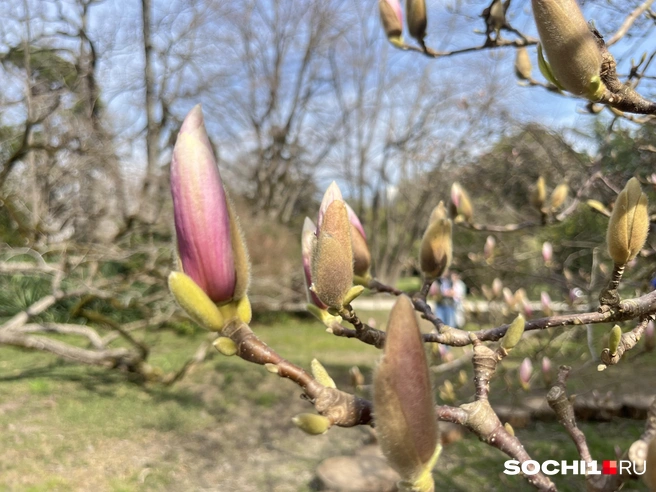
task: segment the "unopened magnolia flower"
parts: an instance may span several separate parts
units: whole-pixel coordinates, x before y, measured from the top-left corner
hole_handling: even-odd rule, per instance
[[[499,278],[495,278],[492,283],[492,291],[495,297],[497,297],[501,296],[503,288],[503,284],[501,280]]]
[[[545,76],[558,86],[574,94],[582,96],[592,100],[597,100],[603,95],[605,88],[600,78],[600,72],[602,61],[602,57],[596,41],[585,20],[576,0],[532,0],[533,11],[542,47],[546,54],[549,64],[540,66]]]
[[[504,336],[501,341],[501,347],[508,352],[512,350],[517,344],[520,340],[524,332],[525,326],[525,319],[520,313],[513,321],[508,328]]]
[[[369,272],[371,264],[371,255],[367,243],[365,231],[358,217],[351,207],[346,203],[349,221],[351,225],[351,239],[353,254],[353,270],[354,274],[365,279],[369,276]]]
[[[470,223],[473,221],[473,209],[470,198],[465,190],[458,182],[454,182],[452,185],[450,194],[451,198],[450,211],[452,218],[460,216],[467,222]]]
[[[609,351],[611,356],[614,356],[616,354],[620,344],[622,336],[622,331],[619,325],[614,325],[609,335]]]
[[[623,265],[635,258],[642,248],[647,238],[649,230],[649,217],[647,207],[647,197],[642,191],[639,181],[635,178],[631,178],[618,196],[610,218],[607,233],[608,250],[611,257],[616,264]]]
[[[504,287],[502,290],[503,298],[505,303],[508,307],[512,309],[516,304],[516,300],[515,296],[512,292],[508,287]]]
[[[403,41],[402,33],[403,29],[403,17],[401,7],[399,0],[379,0],[379,10],[382,23],[387,37],[390,42],[396,46],[403,46]]]
[[[435,208],[432,213],[429,220],[429,224],[422,239],[420,251],[420,267],[426,278],[431,279],[440,277],[447,269],[451,263],[452,255],[452,222],[447,217],[446,210],[442,201]]]
[[[530,199],[531,199],[531,205],[539,211],[541,211],[544,205],[546,198],[546,186],[544,178],[540,175],[533,188]]]
[[[541,368],[542,376],[546,386],[549,386],[551,383],[553,378],[552,375],[552,365],[550,360],[547,356],[543,356],[541,364]]]
[[[530,80],[531,78],[532,66],[528,52],[527,48],[522,46],[516,50],[516,57],[514,66],[516,75],[519,79],[526,80]]]
[[[427,18],[425,0],[406,0],[406,7],[408,31],[412,37],[416,39],[421,44],[423,44],[423,40],[426,35]]]
[[[348,216],[347,208],[337,184],[333,182],[329,187],[324,195],[320,208],[317,226],[317,236],[311,262],[311,275],[314,291],[322,302],[328,306],[337,309],[342,309],[345,298],[353,283],[353,256],[351,240],[351,226]]]
[[[377,435],[381,448],[389,463],[402,477],[400,490],[433,491],[434,486],[431,471],[439,455],[440,449],[437,424],[435,416],[433,392],[431,388],[427,363],[422,338],[412,302],[407,296],[402,295],[397,300],[390,314],[383,356],[374,376],[374,411]]]
[[[525,358],[520,365],[518,373],[519,375],[519,380],[522,388],[526,390],[530,389],[530,379],[532,374],[533,368],[531,360],[529,358]]]
[[[545,265],[549,266],[550,265],[553,258],[553,247],[551,243],[549,242],[544,242],[542,246],[542,255]]]
[[[561,183],[554,189],[551,195],[550,200],[550,206],[551,210],[555,212],[557,210],[564,204],[569,192],[569,186],[565,183]]]
[[[541,307],[543,312],[546,316],[550,316],[553,314],[553,310],[551,305],[552,301],[549,295],[546,291],[542,291],[541,294]]]
[[[491,263],[495,252],[496,240],[493,236],[488,236],[485,243],[484,248],[484,257],[488,263]]]
[[[179,258],[182,269],[207,295],[213,302],[220,304],[245,297],[249,279],[249,265],[246,251],[238,224],[226,195],[208,136],[205,129],[201,107],[197,105],[187,115],[180,130],[173,152],[171,167],[171,189],[173,200],[175,225]]]
[[[525,289],[521,288],[514,293],[515,308],[519,310],[523,310],[524,314],[528,317],[532,317],[532,309],[528,298]]]

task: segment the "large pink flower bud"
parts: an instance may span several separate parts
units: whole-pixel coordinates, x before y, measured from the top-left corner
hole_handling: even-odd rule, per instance
[[[171,167],[171,185],[178,252],[182,270],[216,303],[223,303],[243,297],[246,292],[249,274],[248,259],[236,218],[231,210],[208,136],[205,129],[201,106],[197,105],[187,115],[180,130],[173,152]]]
[[[334,181],[329,187],[324,195],[320,208],[317,226],[316,240],[311,263],[311,274],[314,291],[322,302],[328,306],[336,309],[340,309],[353,282],[353,254],[351,242],[351,228],[345,203],[337,185]]]
[[[423,345],[422,337],[411,300],[406,296],[399,296],[389,316],[383,359],[375,372],[373,399],[377,435],[381,448],[389,463],[403,478],[414,486],[411,490],[433,490],[430,472],[439,451],[438,431],[428,367]],[[422,481],[428,482],[424,488],[419,485]]]

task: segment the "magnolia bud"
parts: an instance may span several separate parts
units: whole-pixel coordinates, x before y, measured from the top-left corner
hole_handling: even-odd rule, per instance
[[[353,280],[353,259],[350,233],[351,228],[345,203],[341,198],[341,192],[334,181],[327,190],[321,205],[319,216],[317,239],[312,258],[312,277],[314,291],[323,303],[338,310],[342,308],[344,297],[351,288]]]
[[[425,0],[406,0],[406,4],[407,24],[410,35],[416,39],[421,44],[423,44],[423,40],[426,34],[427,19],[426,12]]]
[[[298,428],[310,435],[318,435],[326,433],[328,431],[332,424],[328,418],[321,415],[308,413],[302,413],[292,418],[292,421]]]
[[[315,358],[311,362],[311,371],[313,376],[319,383],[325,387],[332,388],[336,388],[336,385],[334,381],[330,376],[324,366]]]
[[[441,400],[445,402],[450,403],[454,402],[457,398],[454,387],[450,380],[446,379],[443,384],[443,385],[438,388],[438,395]]]
[[[505,335],[502,339],[501,343],[501,347],[508,352],[514,348],[520,340],[524,332],[525,324],[525,319],[520,313],[510,325]]]
[[[468,380],[468,376],[466,371],[464,370],[460,370],[458,374],[458,382],[460,386],[464,386],[467,382]]]
[[[499,278],[495,278],[492,283],[492,291],[495,297],[499,297],[502,293],[503,288],[503,284],[501,280]]]
[[[597,43],[586,22],[575,0],[532,0],[533,11],[540,39],[550,65],[548,68],[558,84],[571,93],[583,96],[592,100],[598,100],[603,94],[605,88],[600,78],[600,71],[602,59]]]
[[[530,201],[531,201],[531,205],[539,211],[541,211],[544,205],[546,198],[546,187],[544,179],[541,175],[537,181],[532,191]]]
[[[516,303],[515,297],[512,292],[508,287],[504,287],[502,291],[504,301],[509,308],[513,309]]]
[[[607,233],[608,250],[611,257],[616,264],[623,265],[635,258],[643,246],[647,238],[649,230],[649,217],[647,207],[647,197],[642,191],[637,178],[631,178],[618,196],[610,218]]]
[[[170,177],[178,251],[182,270],[216,303],[223,304],[240,299],[246,295],[250,273],[250,267],[245,245],[236,215],[224,189],[210,142],[205,129],[201,106],[197,105],[187,115],[180,130],[173,152]]]
[[[515,73],[518,78],[524,80],[530,80],[531,78],[532,66],[528,52],[527,47],[521,47],[516,50],[516,57],[514,66],[515,68]]]
[[[227,337],[219,337],[213,342],[213,346],[217,349],[217,351],[226,356],[233,356],[238,352],[238,348],[235,342],[231,339]]]
[[[549,242],[544,242],[542,246],[542,255],[544,262],[546,266],[550,266],[553,256],[553,248],[551,243]]]
[[[458,182],[453,182],[451,189],[451,200],[450,209],[451,217],[454,218],[460,215],[467,223],[472,223],[473,219],[473,209],[470,198],[462,186]]]
[[[515,436],[515,433],[513,428],[510,423],[506,422],[504,425],[504,429],[512,436]]]
[[[525,358],[522,362],[519,368],[519,373],[518,371],[520,383],[523,389],[526,390],[530,389],[530,380],[532,373],[533,369],[531,360],[529,358]]]
[[[484,257],[489,265],[492,261],[495,251],[496,241],[493,236],[488,236],[485,243],[484,248]]]
[[[441,201],[433,211],[429,220],[429,224],[423,236],[420,251],[420,266],[421,270],[428,279],[432,279],[440,277],[447,269],[451,263],[452,255],[452,221],[446,218],[446,209]]]
[[[405,481],[413,482],[430,479],[430,471],[439,452],[437,422],[435,416],[434,403],[422,338],[412,302],[407,296],[403,295],[398,298],[390,314],[388,325],[383,357],[374,375],[374,408],[376,429],[381,448],[389,463],[401,476]]]
[[[541,370],[543,379],[547,387],[551,385],[552,379],[552,365],[550,360],[547,356],[543,356],[541,364]]]
[[[609,351],[611,356],[615,356],[619,347],[620,342],[622,337],[622,331],[619,325],[615,325],[612,329],[609,336]]]
[[[403,19],[401,7],[399,0],[379,0],[379,10],[383,26],[387,37],[390,42],[396,46],[403,46],[403,41],[402,33],[403,27]]]
[[[541,295],[541,306],[542,310],[545,315],[545,316],[549,316],[553,315],[553,310],[551,306],[551,299],[548,293],[542,290]]]
[[[515,292],[514,297],[514,301],[515,305],[520,306],[526,301],[527,297],[527,296],[526,292],[524,288],[520,288]]]
[[[551,195],[550,200],[550,206],[551,210],[555,212],[558,209],[563,205],[567,197],[569,192],[569,186],[565,183],[561,183],[554,189]]]
[[[586,204],[594,210],[604,215],[609,216],[611,215],[607,208],[600,202],[596,200],[588,200],[587,199]]]

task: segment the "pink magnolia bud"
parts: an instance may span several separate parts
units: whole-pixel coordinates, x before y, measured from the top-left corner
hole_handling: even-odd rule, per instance
[[[529,358],[525,358],[522,362],[519,368],[519,377],[520,383],[523,389],[528,390],[530,387],[530,379],[532,374],[533,368],[531,360]]]
[[[501,280],[499,278],[495,278],[492,283],[492,291],[495,297],[497,297],[501,296],[503,288],[503,284]]]
[[[451,198],[450,211],[451,217],[455,219],[457,216],[461,216],[467,223],[472,223],[473,219],[473,209],[470,198],[465,190],[458,182],[453,182],[450,193]]]
[[[516,303],[515,297],[512,292],[508,287],[504,287],[502,291],[504,301],[509,308],[513,309]]]
[[[532,309],[530,305],[530,302],[527,296],[525,289],[521,288],[515,292],[514,298],[515,302],[515,306],[517,310],[523,310],[524,314],[527,318],[531,317],[533,313]]]
[[[549,242],[544,242],[542,248],[542,256],[545,263],[545,265],[550,266],[553,256],[553,248],[551,243]]]
[[[197,105],[187,115],[180,130],[173,152],[170,178],[178,251],[183,271],[217,304],[244,297],[248,280],[248,262],[238,226],[230,208],[210,142],[205,129],[201,106]]]
[[[551,307],[551,299],[548,293],[542,290],[541,295],[541,305],[543,313],[547,316],[551,316],[553,313],[553,311]]]
[[[310,289],[312,285],[311,270],[311,259],[316,240],[315,231],[316,231],[316,227],[312,220],[306,217],[304,223],[302,231],[302,258],[305,281],[306,281],[306,290],[309,302],[315,305],[321,309],[327,309],[327,307],[318,297],[315,292]]]
[[[552,381],[552,365],[550,360],[547,356],[543,356],[541,366],[542,376],[546,386],[550,385]]]
[[[403,43],[402,37],[403,23],[403,17],[401,7],[399,0],[379,0],[379,9],[382,23],[387,37],[390,42],[396,45],[402,45]]]
[[[491,259],[493,258],[495,252],[496,240],[493,236],[488,236],[485,243],[484,248],[484,256],[488,263],[491,263]]]

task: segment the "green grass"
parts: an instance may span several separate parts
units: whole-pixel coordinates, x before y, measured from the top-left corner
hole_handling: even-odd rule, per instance
[[[317,464],[328,456],[353,453],[369,438],[366,429],[333,429],[324,436],[312,437],[302,434],[289,421],[296,413],[313,411],[298,387],[267,372],[263,367],[214,353],[176,386],[139,385],[123,373],[64,362],[45,354],[0,347],[0,471],[0,490],[102,490],[117,491],[168,490],[307,491]],[[318,357],[341,388],[351,391],[348,369],[357,364],[369,381],[380,352],[359,342],[328,335],[321,324],[309,318],[255,316],[254,331],[284,357],[307,369],[313,357]],[[469,436],[446,447],[435,472],[440,490],[532,490],[523,479],[501,474],[506,456]],[[524,356],[546,353],[557,363],[568,361],[580,368],[585,364],[584,342],[577,337],[557,339],[548,335],[524,341],[501,366],[493,382],[492,398],[509,403],[517,399],[516,367]],[[573,374],[569,385],[573,392],[639,390],[648,381],[656,381],[655,354],[635,354],[602,374],[591,364]],[[148,332],[142,335],[152,349],[150,363],[167,371],[178,369],[206,337],[206,333],[179,329]],[[537,422],[516,431],[535,459],[575,459],[575,449],[557,422]],[[594,458],[611,460],[615,443],[624,449],[643,431],[643,422],[619,419],[609,423],[583,423]],[[468,401],[472,393],[471,368],[467,367],[467,383],[455,386],[459,404]],[[562,490],[582,490],[582,481],[554,478]],[[364,320],[373,317],[378,327],[384,326],[384,314],[361,313]],[[536,377],[530,394],[544,396],[545,391]],[[434,380],[437,386],[447,378],[457,381],[457,374],[445,374]],[[628,490],[645,490],[636,483]],[[639,367],[640,379],[633,376]]]

